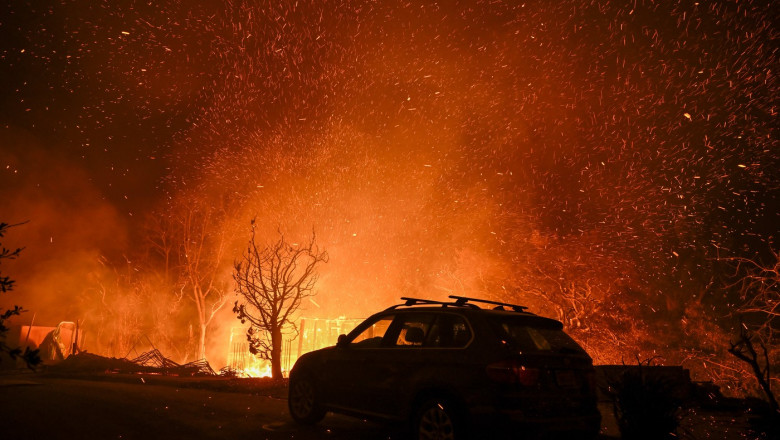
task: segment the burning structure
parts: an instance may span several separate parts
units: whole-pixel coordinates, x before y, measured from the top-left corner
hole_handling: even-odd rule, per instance
[[[79,347],[83,347],[84,339],[84,332],[80,331],[78,323],[64,321],[53,327],[30,325],[15,325],[10,327],[8,332],[5,336],[5,341],[9,346],[24,348],[28,347],[32,350],[38,349],[41,360],[45,363],[58,362],[79,351]]]
[[[287,375],[297,359],[304,353],[324,347],[335,346],[339,335],[347,333],[360,323],[363,319],[349,319],[342,317],[331,319],[309,318],[301,317],[296,324],[297,331],[284,338],[281,362],[283,373]],[[229,349],[226,366],[241,374],[254,377],[271,377],[271,369],[269,361],[260,359],[250,353],[246,335],[246,329],[242,327],[232,327],[230,336]]]

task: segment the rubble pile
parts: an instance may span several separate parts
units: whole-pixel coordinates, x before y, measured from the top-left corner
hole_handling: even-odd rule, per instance
[[[46,366],[48,371],[70,373],[100,373],[127,370],[137,367],[130,360],[122,358],[109,358],[86,352],[82,352],[77,354],[69,356],[62,361],[58,363]]]
[[[107,373],[142,374],[150,374],[170,376],[216,376],[217,374],[205,359],[198,360],[184,364],[180,364],[166,357],[156,348],[143,353],[134,359],[105,357],[85,352],[72,355],[59,363],[49,366],[49,370],[54,372]]]
[[[204,358],[199,360],[190,362],[181,366],[181,368],[185,369],[188,371],[194,371],[195,373],[191,375],[199,375],[212,376],[216,375],[215,371],[212,368],[208,362]]]
[[[162,355],[162,353],[156,348],[143,353],[134,359],[131,360],[131,362],[140,366],[158,368],[156,369],[167,370],[180,367],[180,365]]]

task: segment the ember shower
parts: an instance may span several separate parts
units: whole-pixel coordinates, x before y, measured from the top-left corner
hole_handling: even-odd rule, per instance
[[[780,156],[776,139],[777,11],[767,2],[485,2],[200,2],[68,2],[7,5],[9,21],[3,22],[3,76],[12,80],[3,96],[2,183],[5,221],[31,220],[11,233],[28,250],[13,267],[19,286],[14,301],[48,319],[113,319],[160,339],[187,341],[191,309],[176,300],[176,267],[166,270],[154,248],[160,224],[209,207],[220,215],[212,234],[227,237],[219,281],[226,283],[247,239],[251,218],[270,240],[277,229],[303,241],[313,232],[332,258],[321,269],[317,298],[302,312],[310,316],[364,316],[404,295],[442,298],[454,293],[520,302],[563,321],[600,363],[661,355],[670,363],[696,358],[697,366],[722,352],[734,321],[728,314],[737,300],[718,257],[764,258],[777,243]],[[212,322],[212,352],[217,352],[233,319],[228,313]],[[160,325],[159,314],[176,315],[175,326]]]

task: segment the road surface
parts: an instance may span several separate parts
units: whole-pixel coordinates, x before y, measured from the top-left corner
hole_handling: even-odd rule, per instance
[[[0,376],[0,414],[4,422],[0,432],[0,439],[125,439],[129,440],[182,439],[192,440],[205,439],[294,439],[298,440],[319,439],[353,439],[357,440],[398,439],[402,437],[397,429],[343,416],[329,415],[316,427],[301,427],[294,424],[287,413],[287,400],[248,392],[229,392],[158,385],[139,379],[135,383],[83,380],[32,375],[18,376]]]
[[[329,414],[322,422],[312,427],[303,427],[293,423],[288,413],[284,387],[270,387],[240,381],[230,382],[216,378],[208,379],[128,375],[122,377],[111,375],[94,375],[87,380],[77,377],[36,374],[0,374],[0,439],[31,440],[107,439],[146,440],[169,439],[204,440],[208,439],[297,440],[402,440],[404,436],[400,426],[383,425],[345,416]],[[744,414],[695,410],[687,413],[680,431],[682,439],[717,438],[723,440],[742,440],[753,438],[746,433],[747,424]],[[603,404],[602,440],[620,438],[609,405]]]

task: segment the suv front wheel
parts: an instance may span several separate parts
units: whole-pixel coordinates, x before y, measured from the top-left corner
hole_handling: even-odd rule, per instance
[[[297,422],[302,424],[311,425],[320,421],[325,417],[326,412],[319,401],[316,384],[308,374],[298,374],[290,378],[288,400],[288,405],[291,416]]]
[[[442,399],[429,399],[419,406],[417,411],[414,426],[413,438],[420,440],[457,440],[461,438],[460,422],[455,407],[446,400]]]

